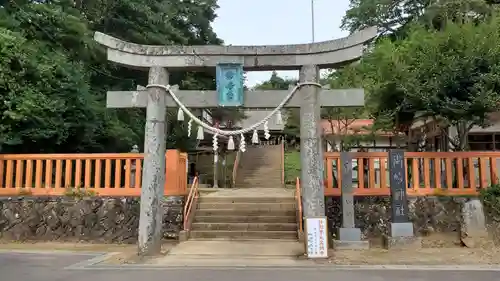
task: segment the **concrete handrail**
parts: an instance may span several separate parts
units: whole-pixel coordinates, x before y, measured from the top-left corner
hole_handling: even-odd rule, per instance
[[[234,188],[236,184],[237,174],[239,166],[239,164],[241,156],[241,152],[242,151],[238,150],[236,156],[235,161],[233,165],[232,174],[232,187]]]
[[[284,187],[285,185],[285,154],[284,141],[284,137],[282,137],[281,140],[281,182]]]

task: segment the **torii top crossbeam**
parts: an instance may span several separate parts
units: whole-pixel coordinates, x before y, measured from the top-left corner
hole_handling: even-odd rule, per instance
[[[146,68],[161,66],[173,69],[193,70],[208,67],[213,67],[221,63],[237,63],[242,64],[245,70],[298,70],[304,65],[316,65],[320,68],[334,68],[346,63],[359,59],[363,54],[364,44],[376,37],[377,31],[376,27],[371,27],[350,35],[350,36],[334,40],[305,44],[281,45],[247,46],[223,46],[215,45],[193,46],[163,46],[145,45],[130,43],[99,32],[95,33],[94,39],[99,43],[107,47],[108,60],[127,66]]]

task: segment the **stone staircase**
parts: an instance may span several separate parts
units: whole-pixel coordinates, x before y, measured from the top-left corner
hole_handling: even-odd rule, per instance
[[[237,173],[236,188],[278,188],[283,187],[281,177],[282,177],[281,158],[282,160],[281,151],[281,145],[268,145],[266,146],[248,147],[246,152],[241,155],[239,166]]]
[[[292,190],[284,189],[281,183],[281,146],[270,146],[248,147],[246,152],[242,154],[235,189],[222,189],[214,193],[201,195],[191,229],[190,238],[195,239],[222,239],[243,240],[266,239],[297,240],[296,202]]]
[[[272,189],[256,189],[247,189],[247,191],[254,191],[251,197],[230,195],[238,190],[222,190],[211,194],[203,195],[200,198],[191,229],[190,239],[216,239],[220,238],[225,239],[243,240],[264,239],[274,239],[297,240],[297,230],[295,200],[291,192],[288,191],[289,196],[272,196]],[[280,193],[286,190],[279,189]]]

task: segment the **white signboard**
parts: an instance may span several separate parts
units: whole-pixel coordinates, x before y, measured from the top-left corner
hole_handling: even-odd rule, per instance
[[[328,240],[327,221],[326,217],[318,217],[314,218],[306,218],[306,248],[308,258],[328,258]]]

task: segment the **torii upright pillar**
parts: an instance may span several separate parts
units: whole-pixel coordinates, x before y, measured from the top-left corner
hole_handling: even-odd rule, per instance
[[[325,203],[324,196],[322,154],[320,116],[321,105],[318,96],[319,91],[318,87],[306,85],[301,88],[298,94],[302,100],[300,108],[300,132],[301,176],[301,185],[308,187],[303,189],[303,209],[305,217],[320,217],[325,215]],[[299,82],[317,82],[319,77],[319,68],[315,65],[305,65],[300,69],[299,78]]]
[[[161,204],[162,197],[164,196],[165,174],[166,132],[166,98],[167,94],[165,90],[160,88],[151,88],[147,90],[147,101],[144,150],[144,162],[141,189],[141,193],[140,216],[138,234],[138,253],[141,255],[151,255],[158,254],[161,247],[162,222],[163,212]],[[169,75],[166,69],[162,67],[152,67],[149,71],[148,83],[153,84],[168,85],[169,79]]]

